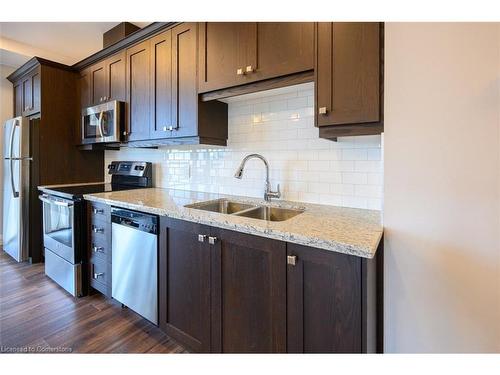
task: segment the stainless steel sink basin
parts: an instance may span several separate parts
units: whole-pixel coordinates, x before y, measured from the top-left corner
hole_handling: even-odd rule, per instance
[[[240,216],[257,219],[269,221],[284,221],[292,218],[300,214],[305,211],[302,209],[290,209],[275,207],[261,206],[254,209],[249,209],[235,214],[235,216]]]
[[[229,199],[219,199],[213,201],[203,202],[187,205],[184,207],[208,211],[221,213],[228,214],[232,214],[241,211],[256,207],[256,206],[228,200]]]

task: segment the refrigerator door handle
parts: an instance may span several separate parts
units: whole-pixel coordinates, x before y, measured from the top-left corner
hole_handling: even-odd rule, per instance
[[[15,160],[14,161],[13,154],[13,147],[15,130],[19,125],[19,121],[16,119],[12,127],[10,137],[10,148],[9,152],[10,168],[10,174],[12,193],[14,198],[15,198],[19,197],[19,193],[15,188],[14,176],[13,172],[14,172],[13,164]]]

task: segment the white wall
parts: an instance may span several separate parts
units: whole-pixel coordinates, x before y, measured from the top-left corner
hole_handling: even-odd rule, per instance
[[[296,201],[375,209],[380,209],[382,204],[382,183],[381,138],[377,136],[340,138],[338,142],[320,139],[313,122],[313,84],[307,84],[229,99],[228,118],[229,137],[227,147],[190,146],[163,148],[158,150],[126,149],[119,151],[106,151],[106,165],[112,160],[140,160],[151,161],[155,164],[154,177],[154,186],[259,197],[263,196],[265,176],[263,163],[258,160],[249,160],[242,180],[234,179],[234,172],[245,155],[256,152],[265,156],[269,160],[273,188],[280,182],[284,199]]]
[[[3,125],[5,120],[13,117],[13,104],[12,92],[13,90],[12,85],[5,77],[15,70],[14,68],[0,64],[0,159],[3,158]],[[0,245],[2,242],[3,214],[3,159],[0,162]]]
[[[390,23],[386,25],[384,171],[384,213],[386,262],[385,349],[389,352],[500,352],[500,109],[499,83],[500,79],[500,24],[459,24]]]

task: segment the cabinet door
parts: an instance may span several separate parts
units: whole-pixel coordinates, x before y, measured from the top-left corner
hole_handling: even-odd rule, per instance
[[[212,283],[213,297],[213,342],[214,350],[226,353],[273,353],[286,352],[286,243],[260,237],[220,229],[217,233],[218,241],[213,245],[216,249],[212,269],[214,277]]]
[[[135,140],[144,140],[149,139],[150,133],[150,97],[151,93],[150,84],[150,42],[148,40],[128,49],[126,53],[127,61],[126,63],[127,67],[127,100],[128,104],[127,109],[128,128],[126,136],[126,140],[132,141]]]
[[[321,23],[317,23],[316,48],[317,53],[316,60],[315,78],[316,100],[316,125],[320,126],[375,122],[380,121],[380,85],[380,72],[379,23]]]
[[[80,98],[80,109],[86,108],[92,105],[91,80],[91,73],[90,68],[80,72],[79,82]]]
[[[22,80],[23,98],[23,115],[30,111],[32,109],[33,105],[33,85],[32,76],[27,76]]]
[[[172,101],[172,31],[168,30],[154,37],[150,40],[151,58],[151,125],[150,134],[151,138],[165,138],[170,136],[171,132],[169,129],[174,127],[172,117],[172,111],[175,107]]]
[[[287,244],[287,256],[295,257],[295,264],[287,264],[287,344],[288,352],[301,353],[360,353],[362,348],[362,326],[361,259],[358,257],[316,249],[294,244]]]
[[[105,101],[107,96],[106,77],[105,61],[101,61],[90,68],[91,94],[91,99],[92,105],[95,105]]]
[[[193,350],[199,352],[210,352],[210,347],[210,259],[210,248],[204,235],[208,234],[208,228],[198,224],[161,217],[160,222],[159,283],[159,325],[168,335],[188,346]]]
[[[259,22],[257,25],[257,52],[255,57],[250,56],[245,65],[245,69],[248,65],[250,72],[246,72],[246,76],[250,81],[272,78],[314,69],[314,23],[310,22]]]
[[[36,69],[22,80],[23,103],[22,110],[22,116],[30,116],[40,111],[40,69]]]
[[[172,29],[172,103],[172,120],[173,128],[172,137],[180,137],[193,136],[197,135],[198,104],[197,83],[197,61],[198,45],[197,41],[198,35],[197,31],[198,25],[195,23],[184,23]]]
[[[14,85],[14,116],[17,117],[22,115],[23,109],[23,88],[22,81],[21,81]]]
[[[123,51],[107,59],[105,63],[106,73],[105,83],[106,85],[106,90],[105,94],[106,100],[111,100],[126,101],[126,81],[125,72],[126,74],[125,65],[125,51]]]
[[[247,82],[243,74],[238,74],[238,69],[242,69],[241,73],[246,66],[248,60],[256,55],[256,23],[234,22],[207,22],[199,24],[200,55],[199,70],[199,92],[205,92],[238,85]]]

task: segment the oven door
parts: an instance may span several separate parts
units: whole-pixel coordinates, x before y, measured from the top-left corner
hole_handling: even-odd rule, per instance
[[[102,104],[87,108],[82,111],[82,144],[106,143],[119,142],[121,129],[123,103],[118,101],[111,101]]]
[[[72,264],[77,263],[75,247],[75,207],[73,201],[45,194],[38,196],[43,203],[43,235],[44,247]]]

